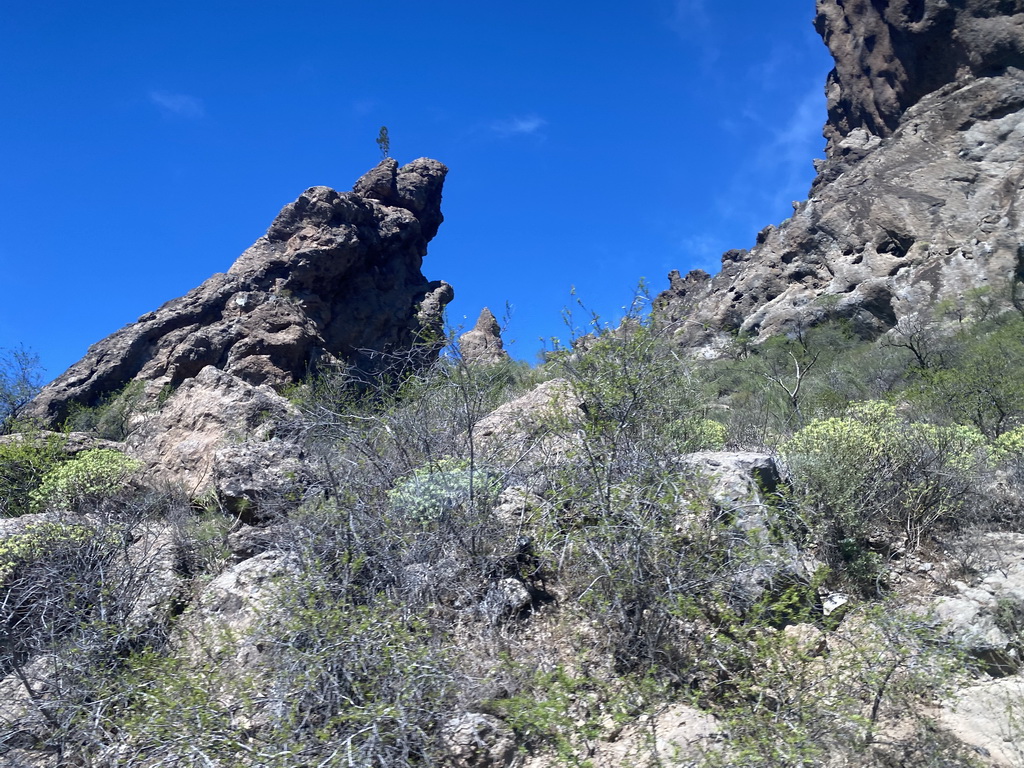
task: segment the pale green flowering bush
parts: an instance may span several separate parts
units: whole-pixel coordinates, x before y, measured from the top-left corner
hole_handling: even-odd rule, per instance
[[[30,512],[33,506],[32,495],[44,477],[66,459],[65,447],[66,435],[43,432],[37,429],[30,430],[0,443],[0,517],[16,517]]]
[[[870,539],[886,541],[891,549],[903,545],[914,547],[934,526],[953,523],[961,516],[975,487],[975,481],[987,466],[991,452],[985,438],[977,428],[962,425],[944,426],[908,422],[899,416],[894,405],[876,400],[853,405],[844,416],[813,421],[782,446],[797,494],[811,511],[809,526],[832,551],[833,558],[866,568],[879,552],[868,553]]]
[[[666,426],[665,430],[670,440],[677,443],[682,452],[706,450],[722,450],[726,445],[728,434],[727,428],[722,424],[711,419],[696,417],[677,420]]]
[[[468,460],[449,458],[432,465],[419,468],[410,475],[400,480],[388,494],[392,507],[415,521],[426,523],[439,519],[447,512],[471,503],[475,499],[492,499],[501,489],[501,483],[493,473],[480,467],[473,467]]]
[[[127,487],[133,475],[141,467],[141,463],[116,450],[106,449],[92,449],[81,453],[74,458],[51,469],[43,478],[39,486],[30,494],[34,508],[58,507],[71,508],[81,503],[95,502],[113,495]]]
[[[43,558],[52,547],[59,544],[80,543],[94,535],[94,530],[85,526],[46,522],[27,525],[22,532],[7,537],[0,541],[0,586],[4,585],[16,571],[19,565]]]
[[[993,458],[998,461],[1012,461],[1024,458],[1024,427],[1018,427],[999,436],[993,442]]]

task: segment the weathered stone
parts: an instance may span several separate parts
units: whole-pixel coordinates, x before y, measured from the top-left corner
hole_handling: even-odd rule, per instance
[[[828,151],[808,200],[795,206],[794,216],[778,226],[763,229],[751,251],[732,250],[723,255],[721,272],[710,280],[695,272],[685,278],[670,274],[670,287],[655,300],[654,317],[695,354],[716,357],[736,333],[762,338],[797,332],[832,319],[846,320],[864,338],[876,338],[922,310],[929,313],[942,300],[962,307],[974,290],[987,289],[1009,301],[1011,284],[1022,276],[1024,229],[1018,210],[1024,182],[1019,162],[1024,146],[1024,0],[980,0],[953,4],[940,0],[893,0],[886,2],[818,0],[818,26],[836,57],[836,69],[829,81]]]
[[[491,365],[509,361],[509,354],[504,350],[501,335],[501,328],[493,314],[486,306],[480,314],[474,328],[461,335],[459,339],[459,348],[462,359],[468,363],[478,365]]]
[[[985,555],[979,559],[980,573],[971,584],[954,580],[951,585],[953,594],[933,598],[926,606],[942,629],[982,663],[991,675],[1015,674],[1021,667],[1020,653],[1024,646],[1024,635],[1013,624],[1024,620],[1024,534],[1010,533],[989,533],[976,538],[969,544],[980,549]]]
[[[763,511],[766,505],[766,495],[776,491],[781,481],[780,474],[774,458],[767,454],[751,452],[703,451],[682,456],[682,462],[708,483],[707,492],[714,504],[729,515],[735,524],[744,531],[760,531],[766,534],[766,523]]]
[[[227,536],[227,545],[237,563],[272,549],[279,540],[282,534],[280,527],[275,525],[263,526],[255,526],[243,524]]]
[[[730,596],[741,607],[747,607],[766,594],[780,593],[788,587],[806,582],[820,564],[800,553],[792,542],[778,541],[771,531],[773,520],[769,496],[778,490],[782,480],[777,465],[770,455],[751,452],[705,451],[681,456],[681,462],[693,472],[710,502],[719,512],[717,524],[721,526],[721,535],[741,545],[730,582]]]
[[[493,584],[481,602],[481,611],[486,618],[493,623],[518,615],[532,604],[532,596],[530,591],[522,581],[514,578],[504,578]]]
[[[876,136],[886,137],[896,131],[905,112],[927,95],[947,85],[1001,73],[1009,67],[1024,68],[1024,0],[973,0],[952,3],[940,0],[818,0],[815,24],[836,62],[827,84],[829,123],[824,133],[830,142],[862,128]]]
[[[281,422],[297,415],[294,406],[266,385],[256,386],[209,365],[183,384],[153,417],[131,435],[126,445],[129,453],[144,462],[147,482],[157,487],[166,486],[180,490],[193,497],[215,490],[230,506],[241,509],[271,496],[284,494],[292,490],[304,475],[301,449],[296,443],[278,438],[274,431]]]
[[[441,735],[452,768],[505,768],[512,765],[517,752],[515,738],[511,729],[502,721],[494,716],[476,713],[464,713],[449,720],[442,726]]]
[[[46,387],[26,409],[26,415],[59,422],[74,402],[91,406],[135,380],[142,380],[153,397],[164,387],[177,387],[211,365],[252,384],[283,385],[297,380],[323,360],[338,358],[369,365],[368,353],[405,350],[441,328],[441,312],[454,293],[446,283],[426,281],[420,270],[427,246],[443,219],[440,211],[441,191],[447,168],[434,160],[420,159],[400,168],[389,158],[356,183],[354,193],[340,193],[326,187],[312,187],[281,211],[265,235],[239,257],[227,273],[217,274],[186,295],[169,302],[91,347],[86,356]]]
[[[235,664],[245,668],[258,660],[261,652],[259,638],[253,636],[254,630],[280,595],[289,578],[298,572],[298,565],[285,554],[274,552],[265,552],[228,567],[207,585],[199,596],[193,613],[186,618],[186,630],[182,635],[185,647],[192,655],[231,653]]]
[[[579,444],[567,434],[566,425],[580,422],[585,417],[582,400],[566,379],[555,379],[543,383],[524,395],[501,406],[477,422],[473,431],[480,455],[496,457],[508,460],[531,457],[549,462],[558,459]]]
[[[1018,768],[1024,764],[1024,678],[1017,676],[991,681],[982,681],[959,690],[944,703],[938,714],[938,722],[962,742],[972,747],[983,760],[981,764],[998,768]]]

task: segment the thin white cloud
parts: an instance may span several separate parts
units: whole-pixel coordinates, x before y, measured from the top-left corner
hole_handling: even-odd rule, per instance
[[[166,91],[156,90],[148,92],[149,100],[165,115],[193,119],[199,119],[205,116],[205,110],[201,100],[195,97],[184,94],[174,93]]]
[[[806,199],[813,173],[812,160],[823,155],[824,140],[821,135],[826,116],[824,95],[820,84],[814,83],[783,97],[787,106],[784,119],[776,120],[752,106],[740,110],[730,123],[736,130],[737,137],[760,135],[759,143],[739,172],[734,175],[721,193],[714,196],[718,215],[753,232],[769,223],[775,223],[791,214],[790,202]]]
[[[493,132],[502,138],[522,135],[536,135],[541,129],[547,125],[547,121],[535,114],[523,117],[515,117],[492,122],[490,127]]]
[[[707,9],[707,0],[676,0],[667,24],[695,55],[695,59],[706,69],[713,68],[717,60],[721,57],[723,52],[719,35],[713,27],[711,17]]]
[[[772,140],[760,157],[760,162],[769,167],[775,166],[784,170],[783,179],[789,181],[805,174],[807,167],[813,158],[821,156],[824,144],[822,136],[822,127],[826,119],[825,100],[821,87],[816,85],[805,93],[795,106],[788,120],[775,134]]]
[[[709,26],[710,20],[706,6],[706,0],[676,0],[673,15],[672,24],[676,31],[688,37],[692,35],[695,29],[704,30]]]

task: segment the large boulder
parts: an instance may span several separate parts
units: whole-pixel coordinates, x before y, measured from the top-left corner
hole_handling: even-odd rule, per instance
[[[945,702],[938,712],[938,723],[981,757],[980,764],[1000,768],[1018,768],[1024,764],[1024,678],[1016,676],[995,680],[983,680],[959,690]]]
[[[570,452],[579,447],[579,439],[575,433],[570,434],[568,426],[582,423],[585,419],[584,402],[568,380],[554,379],[543,383],[521,396],[500,406],[475,424],[473,434],[478,455],[491,459],[512,462],[528,458],[535,461],[554,462],[563,458]]]
[[[233,511],[249,518],[261,503],[297,490],[306,473],[303,452],[298,442],[278,434],[282,424],[298,416],[297,408],[267,385],[254,385],[212,366],[207,366],[177,389],[157,413],[148,418],[128,439],[126,446],[129,453],[143,462],[145,479],[153,487],[174,489],[194,498],[212,492]]]
[[[446,166],[424,157],[400,168],[389,158],[357,182],[353,192],[341,193],[326,187],[312,187],[281,211],[265,235],[239,257],[227,273],[217,274],[181,298],[170,301],[91,347],[84,358],[46,387],[26,409],[26,414],[53,422],[63,420],[74,403],[93,407],[134,380],[142,380],[151,396],[167,388],[177,388],[210,365],[251,384],[285,385],[301,378],[320,362],[339,358],[367,366],[375,353],[407,351],[423,338],[439,334],[443,307],[454,296],[449,284],[427,281],[421,273],[422,259],[443,218],[439,209]]]
[[[921,311],[929,313],[942,300],[962,307],[979,288],[1010,300],[1011,286],[1024,275],[1024,227],[1018,211],[1024,180],[1019,167],[1024,141],[1024,0],[847,0],[818,0],[817,26],[837,61],[828,83],[829,120],[824,130],[829,146],[808,200],[794,205],[793,217],[761,231],[752,250],[730,250],[722,256],[722,271],[712,278],[699,271],[670,275],[670,287],[655,300],[655,318],[674,333],[680,344],[701,355],[716,356],[736,332],[762,338],[799,331],[832,319],[847,321],[863,338],[876,338]]]

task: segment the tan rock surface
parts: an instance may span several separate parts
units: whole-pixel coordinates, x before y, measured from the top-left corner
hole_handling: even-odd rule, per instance
[[[510,359],[508,353],[504,350],[500,326],[491,311],[485,307],[481,312],[473,328],[459,337],[459,350],[464,361],[471,364],[485,365],[505,362]]]

